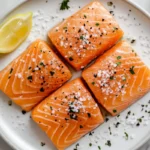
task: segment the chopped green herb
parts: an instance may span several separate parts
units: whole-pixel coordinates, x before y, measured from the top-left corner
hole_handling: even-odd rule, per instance
[[[142,122],[142,118],[138,118],[140,119],[136,119],[141,123]]]
[[[56,72],[50,71],[51,76],[53,76],[55,73]]]
[[[112,76],[111,75],[110,80],[113,80],[114,78],[114,76]]]
[[[94,25],[98,26],[101,24],[97,23]]]
[[[109,140],[104,144],[106,145],[110,147],[111,147],[111,141]]]
[[[127,133],[125,132],[124,132],[126,140],[128,140],[128,136],[129,137]]]
[[[110,134],[111,135],[112,135],[111,128],[112,127],[108,127]]]
[[[92,82],[92,85],[95,85],[95,82]]]
[[[117,113],[117,110],[115,109],[112,111],[115,113]]]
[[[45,66],[43,62],[40,62],[41,67],[42,66]]]
[[[132,66],[129,71],[130,71],[131,74],[135,74],[134,70],[134,66]]]
[[[117,56],[117,60],[120,60],[122,57],[121,56]]]
[[[82,34],[80,37],[81,40],[84,40],[84,38]]]
[[[77,120],[78,118],[78,116],[74,114],[70,114],[70,119],[72,119]]]
[[[70,0],[63,0],[62,4],[61,2],[60,10],[70,9],[69,8],[71,7],[69,6],[68,5],[68,4]]]
[[[11,68],[10,73],[10,75],[13,71],[13,68]]]
[[[113,2],[107,2],[108,7],[109,6],[112,6],[113,4]]]
[[[79,113],[80,112],[80,109],[77,110],[77,111],[76,110],[74,110],[74,107],[72,105],[74,105],[71,103],[69,107],[69,113]],[[78,111],[78,112],[77,112]]]
[[[92,145],[92,143],[89,143],[90,148]]]
[[[117,62],[117,64],[116,62],[117,66],[121,65],[121,62]]]
[[[124,88],[124,86],[123,84],[121,88]]]
[[[69,57],[69,60],[71,61],[75,60],[71,57]]]
[[[50,106],[50,109],[53,110],[52,106]]]
[[[118,123],[114,124],[117,129],[120,124],[120,122],[116,122]]]
[[[87,18],[86,14],[85,16],[84,14],[84,18]]]
[[[101,150],[101,148],[102,147],[98,146],[98,150]]]

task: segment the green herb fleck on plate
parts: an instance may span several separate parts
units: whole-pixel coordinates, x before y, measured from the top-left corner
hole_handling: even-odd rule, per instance
[[[108,141],[104,144],[106,145],[110,147],[111,147],[111,141],[110,140],[106,140]]]
[[[126,140],[128,140],[129,136],[128,133],[124,132]]]
[[[60,7],[60,10],[64,10],[67,9],[67,11],[70,7],[68,4],[70,0],[63,0]]]

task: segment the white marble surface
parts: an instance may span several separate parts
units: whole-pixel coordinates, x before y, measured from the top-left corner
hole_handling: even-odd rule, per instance
[[[150,0],[129,0],[132,1],[138,4],[150,13]],[[0,137],[0,150],[12,150],[12,148],[10,148]],[[150,139],[147,143],[142,146],[139,150],[150,150]],[[3,5],[0,6],[0,11],[1,10],[4,10],[2,9],[1,8],[5,7],[7,8],[11,7],[9,6],[9,2],[11,0],[6,0],[4,1],[8,1],[8,3],[4,3],[7,4],[8,4],[7,6]],[[2,12],[4,11],[0,12],[0,17],[3,13],[4,16],[4,12]],[[12,0],[17,2],[20,0]],[[1,1],[3,0],[0,0]]]

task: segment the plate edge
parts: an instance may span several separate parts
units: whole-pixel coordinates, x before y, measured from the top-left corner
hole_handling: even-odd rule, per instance
[[[130,0],[121,0],[127,2],[128,3],[132,6],[137,9],[147,17],[150,19],[150,13],[147,13],[149,12],[145,10],[138,4],[137,4],[134,2]],[[0,132],[0,136],[12,149],[17,150],[22,150],[24,149],[20,149],[19,147],[13,145],[13,143],[12,143],[8,140],[7,136],[6,136]],[[150,133],[149,136],[145,139],[142,140],[137,146],[132,149],[133,150],[137,150],[139,148],[150,139]],[[26,0],[24,1],[17,6],[13,9],[9,11],[9,13],[5,14],[8,15],[10,13],[11,13],[11,11],[15,10],[15,9],[27,1],[28,0]],[[5,15],[3,16],[4,18],[5,16]],[[0,128],[1,129],[1,125]],[[1,131],[3,130],[0,130]]]

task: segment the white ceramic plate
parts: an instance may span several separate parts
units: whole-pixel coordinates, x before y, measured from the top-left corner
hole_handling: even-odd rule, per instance
[[[102,150],[119,150],[117,149],[126,150],[132,150],[136,149],[140,146],[150,138],[150,129],[149,125],[150,121],[150,115],[144,111],[150,111],[150,103],[148,103],[150,99],[150,93],[149,93],[121,114],[120,117],[110,117],[109,121],[105,123],[99,127],[95,130],[92,136],[87,135],[80,140],[78,148],[80,150],[98,150],[98,146],[100,146]],[[15,149],[20,150],[55,150],[55,148],[48,138],[34,122],[30,118],[30,113],[23,115],[20,108],[14,104],[10,107],[8,104],[9,98],[0,91],[0,133],[5,140]],[[59,11],[60,4],[62,0],[31,0],[26,2],[14,10],[11,14],[21,13],[29,11],[33,11],[34,12],[32,32],[26,41],[14,52],[10,54],[6,55],[0,55],[0,70],[2,69],[11,61],[22,52],[23,52],[28,45],[34,40],[38,38],[45,39],[46,41],[47,35],[47,31],[56,24],[66,17],[69,16],[75,12],[81,7],[89,3],[91,0],[72,0],[69,4],[71,8],[65,11]],[[133,47],[150,68],[150,18],[147,13],[143,11],[140,8],[125,1],[117,0],[110,0],[116,5],[111,7],[106,5],[109,0],[100,0],[110,11],[114,11],[115,17],[118,22],[122,28],[125,32],[124,38],[130,42],[132,39],[136,39],[136,41],[133,45]],[[138,118],[143,117],[141,116],[145,116],[139,126],[135,126],[138,122]],[[70,150],[74,150],[76,143],[67,149]],[[112,145],[109,148],[106,144],[109,139]],[[126,119],[127,113],[131,110],[131,114],[128,119]],[[114,124],[118,122],[121,123],[117,129]],[[41,142],[43,142],[47,145],[41,147]],[[125,131],[128,135],[128,141],[125,136]],[[110,134],[109,127],[111,127],[112,136]],[[74,78],[78,74],[74,73]],[[89,143],[93,143],[90,148]],[[144,107],[140,106],[144,104]],[[134,116],[132,115],[134,112]]]

